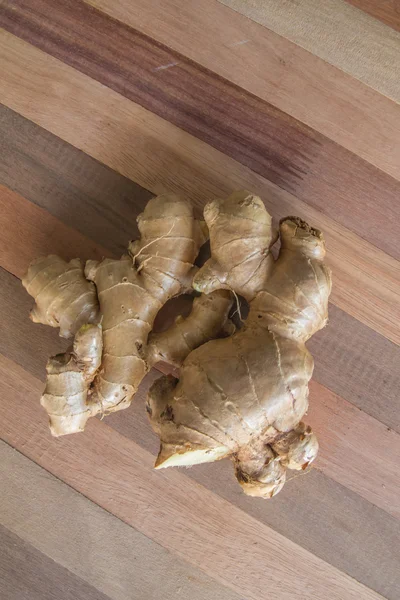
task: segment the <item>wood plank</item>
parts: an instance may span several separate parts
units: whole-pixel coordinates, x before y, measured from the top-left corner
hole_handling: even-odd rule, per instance
[[[152,194],[143,188],[53,135],[4,106],[0,106],[0,151],[2,158],[0,165],[0,183],[41,207],[67,225],[76,229],[99,244],[117,254],[124,252],[128,241],[137,235],[136,217],[141,211]]]
[[[400,101],[400,86],[399,33],[348,4],[343,0],[326,0],[322,3],[318,0],[301,0],[294,2],[275,2],[275,0],[253,0],[249,2],[242,0],[218,0],[224,4],[288,39],[331,64],[365,83],[382,94],[398,102]]]
[[[400,387],[400,348],[331,304],[329,308],[329,325],[308,342],[308,347],[315,358],[315,367],[313,378],[366,413],[400,433],[400,400],[398,391]]]
[[[400,342],[398,314],[399,294],[399,263],[310,206],[228,157],[169,123],[15,37],[5,32],[0,35],[1,64],[8,64],[2,78],[1,97],[6,105],[127,177],[156,194],[167,190],[184,193],[200,207],[209,199],[227,194],[236,189],[247,188],[262,196],[269,211],[276,218],[289,214],[298,214],[323,230],[327,241],[330,261],[334,271],[335,282],[332,299],[336,305],[396,343]],[[82,128],[76,126],[77,122],[83,123]],[[29,99],[26,93],[26,88],[30,90]],[[66,94],[71,101],[65,102]]]
[[[397,179],[400,179],[400,122],[398,105],[376,91],[281,36],[221,4],[216,0],[165,0],[161,3],[157,0],[85,0],[90,4],[182,54],[284,111]]]
[[[2,561],[9,579],[9,595],[3,594],[4,600],[21,600],[26,597],[30,600],[61,599],[101,599],[125,600],[133,597],[133,590],[140,590],[140,598],[158,599],[162,588],[162,600],[174,600],[179,596],[199,600],[239,600],[239,596],[213,580],[204,573],[171,554],[142,534],[102,509],[6,444],[0,442],[0,471],[5,490],[0,507],[0,520],[8,529],[1,527],[0,532],[6,532],[1,546],[2,558],[6,549],[11,559],[11,566]],[[46,583],[53,591],[53,595],[46,595]],[[28,588],[30,593],[15,595],[22,589]],[[0,578],[0,590],[8,581]],[[41,580],[43,584],[37,594],[35,588]],[[18,570],[18,564],[25,566]]]
[[[4,527],[0,525],[0,596],[7,600],[21,600],[25,598],[32,600],[77,600],[106,600],[110,597],[105,595],[47,557]],[[21,489],[21,495],[27,493]]]
[[[400,32],[400,6],[397,0],[345,0],[349,3],[358,8],[387,25]]]
[[[43,417],[37,410],[35,398],[39,382],[9,361],[2,359],[1,385],[8,389],[6,401],[4,391],[1,397],[5,419],[0,424],[2,439],[95,502],[172,552],[196,565],[237,593],[253,599],[265,598],[265,590],[283,600],[292,598],[301,588],[304,599],[325,598],[327,594],[334,600],[383,598],[377,594],[254,519],[203,487],[198,485],[176,470],[161,474],[150,469],[154,459],[150,454],[97,419],[92,419],[87,434],[62,438],[55,441],[42,429]],[[250,545],[254,550],[249,552]]]
[[[321,444],[318,467],[328,476],[351,489],[394,516],[400,519],[400,475],[397,462],[400,455],[400,435],[388,427],[380,423],[354,406],[315,382],[310,382],[310,408],[306,420],[318,434]]]
[[[62,0],[55,5],[51,0],[36,0],[33,6],[29,0],[14,0],[4,6],[2,24],[7,30],[155,113],[235,159],[312,206],[396,258],[400,258],[396,224],[400,219],[400,206],[397,201],[400,191],[400,183],[337,144],[267,103],[136,31],[78,0]],[[159,69],[167,64],[174,67]]]
[[[12,274],[20,278],[24,275],[31,261],[36,257],[51,254],[56,254],[67,260],[78,257],[86,260],[90,258],[100,260],[105,256],[111,256],[110,252],[86,238],[77,231],[59,221],[44,209],[30,202],[0,184],[0,226],[2,233],[0,240],[0,247],[1,261]]]

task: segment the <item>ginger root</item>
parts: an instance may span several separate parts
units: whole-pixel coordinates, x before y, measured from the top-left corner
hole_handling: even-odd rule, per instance
[[[189,466],[229,457],[233,459],[237,478],[245,493],[252,496],[270,497],[279,492],[285,481],[286,469],[303,469],[317,456],[318,442],[311,430],[301,421],[308,408],[308,384],[313,371],[313,360],[304,343],[327,322],[328,299],[331,289],[330,270],[324,265],[325,247],[322,234],[297,217],[288,217],[280,222],[280,252],[275,262],[268,250],[275,239],[270,218],[260,199],[247,192],[234,194],[226,201],[213,201],[205,210],[205,218],[210,231],[211,258],[194,277],[194,288],[207,292],[218,288],[231,289],[249,300],[249,314],[244,326],[230,337],[207,342],[191,352],[183,362],[179,378],[164,376],[153,384],[148,395],[147,408],[153,428],[160,435],[161,445],[155,468]],[[246,246],[251,254],[246,260]],[[252,236],[253,223],[256,233]]]
[[[161,377],[150,388],[146,407],[152,427],[160,437],[160,449],[155,468],[196,465],[229,457],[233,460],[236,477],[245,494],[267,498],[277,494],[285,483],[286,469],[303,469],[316,458],[318,447],[316,436],[302,420],[308,408],[308,384],[313,372],[313,360],[305,345],[308,339],[326,324],[331,275],[324,263],[325,247],[322,233],[297,217],[285,217],[279,224],[280,249],[276,261],[270,251],[278,236],[272,225],[272,220],[260,198],[246,191],[234,193],[226,199],[212,201],[205,207],[204,215],[210,238],[211,256],[200,269],[194,266],[200,247],[205,242],[204,223],[195,219],[190,204],[172,193],[153,198],[138,219],[140,239],[129,245],[128,253],[118,260],[88,261],[84,266],[77,258],[67,263],[56,255],[38,259],[29,268],[23,284],[35,300],[31,320],[60,328],[60,336],[74,338],[72,350],[48,360],[46,386],[41,401],[49,416],[51,433],[56,436],[83,430],[89,417],[128,408],[144,376],[155,363],[163,361],[180,369],[179,379],[169,375]],[[169,329],[161,333],[153,332],[155,318],[165,302],[189,289],[197,291],[188,318],[179,317]],[[240,296],[249,304],[249,315],[236,331],[229,317],[233,301],[240,315]]]
[[[147,341],[158,311],[170,298],[186,291],[195,271],[193,264],[201,246],[205,240],[202,224],[194,218],[191,205],[173,193],[152,198],[137,220],[141,238],[130,244],[129,253],[118,260],[88,261],[84,269],[78,258],[67,263],[57,256],[42,258],[32,263],[22,283],[35,300],[35,306],[31,314],[32,320],[60,328],[60,335],[67,337],[76,336],[71,352],[50,359],[47,366],[47,383],[41,402],[49,414],[51,433],[56,436],[82,431],[89,417],[128,408],[143,378],[154,362],[154,343],[148,351]],[[186,353],[219,333],[227,319],[229,300],[224,296],[215,298],[215,313],[212,327],[207,326],[207,316],[204,310],[200,316],[205,324],[190,340]]]

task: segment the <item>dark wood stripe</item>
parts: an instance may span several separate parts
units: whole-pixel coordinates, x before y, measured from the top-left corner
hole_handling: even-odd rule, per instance
[[[123,253],[129,240],[137,235],[136,217],[153,194],[52,134],[6,107],[0,105],[0,183],[40,206],[66,224],[74,228],[104,247],[117,254]]]
[[[322,211],[393,256],[400,256],[397,234],[400,206],[397,200],[400,189],[400,183],[348,151],[274,107],[133,29],[109,17],[78,0],[61,0],[55,4],[48,0],[38,0],[34,3],[24,0],[7,1],[3,9],[2,26],[11,32],[152,111],[239,161]]]
[[[109,600],[109,597],[87,583],[70,571],[57,563],[4,527],[0,524],[0,597],[4,600],[101,600]],[[27,523],[29,523],[29,515],[27,515]]]
[[[360,9],[389,26],[398,31],[400,31],[400,5],[399,0],[345,0],[350,4]]]

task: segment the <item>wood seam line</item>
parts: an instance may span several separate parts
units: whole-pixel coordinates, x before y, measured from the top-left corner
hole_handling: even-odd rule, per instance
[[[62,474],[65,482],[156,541],[161,541],[164,547],[202,569],[238,593],[244,593],[254,600],[264,597],[266,583],[271,593],[288,599],[293,597],[294,589],[308,590],[306,598],[314,598],[326,592],[326,570],[333,585],[329,592],[331,600],[359,599],[361,592],[365,598],[382,598],[382,597],[266,526],[260,527],[260,523],[223,499],[176,471],[164,475],[150,470],[152,459],[149,453],[96,419],[92,419],[88,429],[90,435],[74,436],[74,440],[62,439],[58,445],[58,450],[51,449],[54,442],[38,428],[34,412],[17,404],[18,435],[11,430],[12,424],[8,419],[8,432],[3,430],[3,438],[17,448],[21,448],[24,454],[55,474]],[[238,559],[245,572],[257,573],[250,591],[248,584],[234,578]],[[289,555],[292,562],[298,555],[304,567],[291,580],[291,571],[285,567]],[[258,538],[257,551],[248,553],[248,545],[254,534]],[[210,542],[218,556],[225,556],[225,564],[215,560],[214,554],[209,547]],[[270,568],[268,560],[259,560],[272,552],[276,559]],[[160,523],[167,524],[169,535],[157,529]],[[182,495],[193,500],[184,506],[180,501]],[[127,479],[136,491],[127,493]],[[192,510],[195,505],[203,507],[198,515]],[[108,449],[99,457],[99,447]]]
[[[247,188],[263,197],[268,209],[273,215],[298,214],[324,231],[336,282],[332,299],[336,305],[396,343],[400,342],[397,317],[398,293],[399,263],[316,210],[209,146],[119,95],[15,37],[5,33],[8,42],[2,49],[7,55],[7,65],[2,88],[4,103],[28,118],[127,177],[155,193],[170,191],[185,193],[199,206],[210,198],[228,194],[234,189]],[[28,101],[23,95],[24,79],[30,76],[25,67],[27,59],[26,50],[34,60],[38,90],[42,90],[41,77],[60,82],[52,88],[53,98],[46,92],[47,112],[37,111],[42,101],[32,93]],[[62,83],[62,90],[68,89],[78,102],[66,104],[56,93]],[[86,129],[83,137],[76,127],[76,109],[84,120],[86,128],[90,126],[90,137]],[[149,154],[152,146],[148,131],[158,134],[158,152]],[[132,130],[135,139],[134,161],[128,150],[132,140]],[[10,88],[10,69],[13,62],[17,77],[13,77]],[[377,277],[381,278],[386,269],[385,285],[377,285]],[[124,127],[112,115],[124,114]],[[61,101],[63,119],[55,118]],[[126,148],[123,161],[120,157],[120,147]],[[18,57],[21,52],[25,58],[19,66]],[[137,161],[137,156],[147,156],[146,160]],[[102,89],[102,101],[100,104],[98,93]],[[93,114],[97,108],[96,119],[93,124]],[[348,285],[352,285],[352,293],[348,294]],[[100,120],[104,124],[99,128]]]
[[[329,138],[396,179],[400,178],[399,156],[400,150],[400,130],[397,104],[365,84],[283,37],[214,0],[164,0],[162,4],[155,0],[84,0],[90,5],[201,65],[283,111],[296,119]],[[191,6],[196,12],[196,20],[190,19]],[[379,131],[375,122],[379,114]]]
[[[400,189],[400,183],[364,160],[266,102],[124,24],[79,0],[62,0],[55,5],[48,0],[36,0],[34,9],[23,10],[27,0],[13,0],[11,11],[4,10],[3,23],[5,29],[90,77],[216,148],[287,191],[291,192],[377,246],[395,258],[400,258],[400,249],[395,242],[398,205],[396,199]],[[175,64],[173,68],[157,70],[160,65]],[[379,205],[375,200],[379,188]],[[65,24],[57,29],[59,22]]]
[[[111,600],[109,596],[101,592],[97,587],[90,584],[83,578],[78,576],[64,567],[59,563],[16,534],[10,529],[0,524],[1,574],[0,589],[3,598],[10,600],[18,600],[22,598],[29,598],[29,600],[41,600],[51,598],[57,598],[57,600],[68,600],[72,597],[76,600]],[[23,565],[23,569],[16,574],[16,565]]]

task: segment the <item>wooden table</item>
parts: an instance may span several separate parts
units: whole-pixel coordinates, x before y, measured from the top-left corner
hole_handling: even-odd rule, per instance
[[[0,597],[5,600],[90,599],[292,600],[400,598],[400,489],[399,482],[400,434],[400,268],[400,10],[396,0],[221,0],[3,0],[0,9],[0,94],[1,151],[0,318],[0,437]],[[47,356],[66,348],[55,330],[31,323],[27,317],[32,303],[19,282],[31,259],[48,252],[82,259],[119,255],[137,232],[135,218],[152,194],[167,190],[183,192],[199,209],[210,199],[244,188],[260,195],[274,218],[296,213],[324,231],[334,280],[329,326],[308,344],[316,359],[308,419],[322,442],[319,458],[309,473],[293,478],[273,501],[254,500],[240,492],[227,461],[186,470],[152,471],[158,443],[147,422],[143,402],[147,387],[159,372],[150,372],[132,408],[101,421],[93,418],[84,434],[52,440],[40,402]]]

